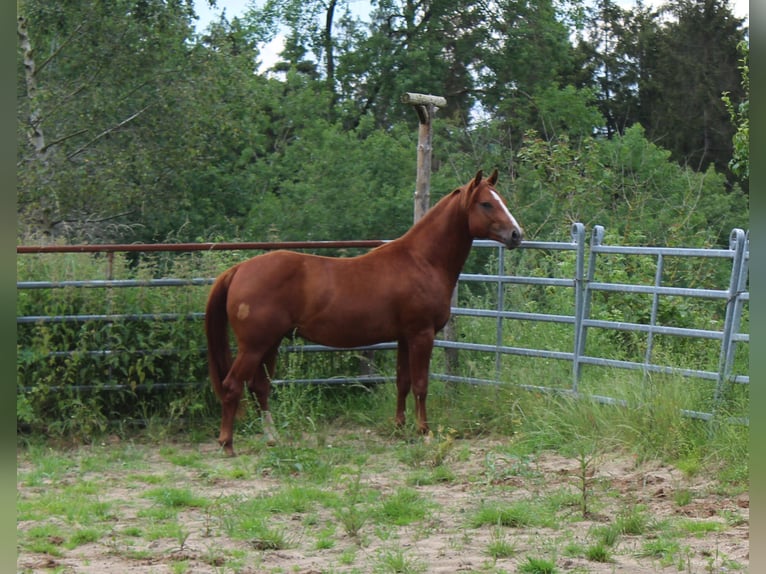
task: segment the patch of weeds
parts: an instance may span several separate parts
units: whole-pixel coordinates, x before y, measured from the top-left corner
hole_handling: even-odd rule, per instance
[[[455,474],[447,466],[441,465],[431,469],[419,469],[410,474],[406,480],[406,484],[413,486],[422,486],[449,483],[452,483],[455,479]]]
[[[282,477],[299,477],[316,482],[324,482],[333,476],[334,470],[332,465],[322,456],[323,450],[291,446],[277,446],[265,451],[259,461],[257,471],[264,475],[272,475]]]
[[[508,505],[484,503],[470,519],[470,525],[475,528],[483,526],[503,526],[517,528],[532,526],[551,526],[556,523],[554,518],[544,513],[540,506],[528,501],[519,501]]]
[[[612,560],[611,554],[607,546],[602,543],[599,543],[587,548],[585,552],[585,557],[590,561],[602,563],[611,562]]]
[[[147,527],[146,531],[143,536],[143,538],[150,542],[161,539],[175,539],[182,542],[178,545],[183,547],[183,543],[189,534],[178,521],[163,521],[161,522],[156,522]]]
[[[527,560],[518,566],[518,572],[524,574],[555,574],[557,570],[553,561],[542,558],[534,558],[527,555]]]
[[[484,475],[486,484],[499,484],[504,482],[513,477],[530,478],[540,478],[542,475],[532,467],[530,463],[532,459],[529,455],[517,456],[510,456],[506,457],[490,451],[485,455],[484,462]]]
[[[65,546],[68,549],[72,549],[85,544],[96,542],[102,537],[102,531],[90,528],[80,529],[71,535]]]
[[[416,440],[398,453],[398,460],[403,463],[413,468],[427,467],[432,468],[436,468],[444,464],[451,456],[452,451],[455,445],[456,430],[452,428],[445,428],[440,426],[435,434],[430,437],[430,441],[420,440]]]
[[[195,495],[188,489],[162,487],[146,491],[143,496],[150,499],[163,506],[176,509],[183,508],[203,508],[209,504],[207,499]]]
[[[693,498],[693,494],[691,490],[687,489],[680,489],[673,492],[673,499],[676,504],[680,507],[686,506],[692,502]]]
[[[338,559],[339,564],[346,566],[349,566],[355,562],[357,549],[352,547],[347,549],[342,552]]]
[[[335,545],[335,541],[331,535],[320,535],[317,539],[314,548],[317,550],[325,550],[333,548]]]
[[[730,526],[736,527],[745,524],[749,521],[740,513],[728,510],[722,510],[719,514],[726,522]]]
[[[222,528],[230,538],[248,541],[253,548],[259,550],[275,550],[287,548],[291,545],[285,529],[279,528],[273,528],[269,526],[269,512],[256,506],[239,504],[235,501],[231,501],[230,506],[222,509],[221,518]]]
[[[23,474],[23,479],[26,486],[39,486],[50,483],[56,482],[68,473],[76,469],[77,461],[71,457],[67,457],[59,454],[49,447],[30,446],[26,453],[30,463],[35,468],[32,470]]]
[[[726,525],[717,521],[702,521],[685,519],[678,522],[676,525],[679,530],[685,533],[691,534],[697,537],[703,537],[709,533],[720,532],[726,530]]]
[[[508,540],[501,528],[496,527],[492,529],[490,536],[490,540],[487,547],[487,554],[494,559],[510,558],[516,554],[516,549],[513,543]]]
[[[188,453],[174,453],[165,455],[164,458],[169,462],[177,466],[198,469],[204,469],[206,466],[206,459],[201,454],[196,452]]]
[[[155,485],[160,484],[167,481],[167,477],[161,475],[155,474],[132,474],[127,477],[128,480],[135,481],[150,485]]]
[[[395,550],[385,550],[380,552],[373,567],[373,573],[378,574],[420,574],[426,572],[427,568],[426,565],[416,559],[407,557],[404,551],[397,549]]]
[[[646,541],[638,552],[638,556],[648,558],[657,558],[662,566],[669,566],[675,562],[675,557],[681,550],[681,546],[678,541],[671,538],[662,537]]]
[[[351,506],[338,509],[336,512],[336,516],[343,527],[346,534],[354,538],[358,537],[360,531],[368,519],[367,513],[360,509],[355,505],[351,505]]]
[[[154,507],[141,509],[137,513],[137,518],[143,518],[155,521],[164,521],[172,519],[177,515],[178,510],[179,509],[167,506],[152,506]]]
[[[579,494],[571,491],[570,489],[564,488],[560,488],[553,491],[539,502],[539,504],[554,513],[569,507],[580,507],[581,501]]]
[[[670,566],[675,560],[675,556],[680,552],[680,545],[678,541],[667,537],[662,537],[644,542],[637,556],[655,558],[659,560],[662,566]]]
[[[256,499],[272,513],[304,513],[313,509],[316,504],[321,504],[327,507],[334,507],[338,505],[339,499],[338,495],[333,492],[322,490],[318,488],[303,486],[290,486],[275,493]]]
[[[634,535],[643,535],[648,529],[650,520],[643,505],[635,505],[622,512],[616,517],[615,524],[618,530],[621,534]]]
[[[59,526],[51,524],[43,524],[31,527],[20,536],[21,543],[28,551],[47,554],[51,556],[58,557],[63,555],[61,547],[65,541],[62,530]]]
[[[137,526],[128,526],[121,531],[124,536],[133,537],[141,537],[142,533],[141,528]]]
[[[396,491],[391,495],[384,497],[377,509],[374,510],[375,517],[384,523],[399,526],[404,526],[425,518],[432,505],[415,491],[407,488],[403,488]]]
[[[614,523],[610,525],[598,526],[591,528],[591,533],[596,540],[598,544],[605,546],[612,547],[615,545],[621,533],[620,527]]]

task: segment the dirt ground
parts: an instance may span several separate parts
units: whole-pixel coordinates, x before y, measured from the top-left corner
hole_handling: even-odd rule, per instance
[[[317,545],[316,525],[337,522],[331,510],[315,509],[311,521],[305,513],[273,516],[289,534],[289,547],[275,550],[258,548],[252,542],[230,538],[210,509],[186,508],[178,516],[187,534],[186,539],[134,537],[129,544],[122,532],[141,523],[140,510],[153,504],[140,491],[154,487],[145,475],[156,475],[159,482],[172,475],[174,484],[209,500],[238,495],[244,500],[280,489],[290,478],[263,471],[244,476],[229,472],[265,451],[243,447],[235,459],[225,458],[214,444],[172,444],[175,454],[200,457],[203,463],[184,467],[160,454],[156,446],[140,445],[144,484],[130,478],[137,471],[117,466],[105,473],[76,470],[50,484],[25,485],[24,475],[35,469],[20,449],[18,456],[17,500],[33,500],[54,488],[80,481],[98,484],[98,500],[114,505],[112,535],[68,550],[61,546],[61,555],[30,552],[20,545],[17,561],[17,573],[105,573],[166,574],[238,572],[244,574],[259,573],[424,572],[434,574],[464,572],[516,573],[529,557],[547,557],[555,562],[557,572],[607,573],[704,572],[747,572],[749,561],[749,498],[747,494],[727,495],[705,476],[686,477],[678,470],[659,464],[637,465],[630,455],[605,455],[596,461],[587,483],[593,511],[585,520],[576,506],[568,510],[555,528],[472,527],[467,518],[482,504],[502,504],[541,497],[558,489],[579,490],[580,462],[554,454],[535,455],[526,462],[526,472],[513,472],[514,460],[496,455],[503,441],[487,439],[457,440],[445,463],[455,478],[450,481],[419,486],[407,481],[414,469],[397,459],[383,438],[361,438],[347,434],[327,438],[319,450],[329,453],[335,444],[352,441],[360,452],[375,442],[376,454],[360,473],[360,486],[373,488],[384,494],[406,486],[435,504],[425,519],[405,526],[383,529],[368,520],[357,536],[349,536],[339,523],[333,532],[331,545]],[[665,562],[658,556],[646,556],[646,544],[659,536],[655,529],[640,535],[621,535],[610,551],[609,562],[599,562],[565,549],[577,544],[585,548],[593,544],[593,528],[614,522],[616,515],[642,504],[653,521],[681,520],[722,523],[720,530],[698,530],[677,537],[678,555]],[[488,552],[489,544],[500,537],[514,547],[511,557],[493,558]],[[410,569],[383,566],[385,554],[405,556]],[[76,456],[105,452],[115,444],[78,448]],[[332,481],[321,487],[340,492],[349,486],[343,481]],[[28,531],[41,521],[17,521],[18,533]],[[683,489],[691,495],[681,505],[676,494]],[[63,518],[52,516],[47,520],[65,522]]]

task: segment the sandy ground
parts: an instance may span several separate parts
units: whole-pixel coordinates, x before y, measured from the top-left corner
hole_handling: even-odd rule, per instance
[[[525,462],[525,472],[513,472],[519,461],[496,455],[501,441],[485,439],[458,440],[451,452],[463,454],[445,461],[455,478],[452,482],[417,486],[406,482],[414,470],[385,451],[362,469],[359,484],[387,494],[407,485],[435,505],[424,520],[407,526],[383,528],[368,521],[356,536],[349,536],[338,523],[329,548],[317,545],[317,531],[338,522],[332,511],[322,508],[293,515],[274,514],[274,524],[288,532],[289,548],[275,550],[261,549],[256,543],[229,538],[214,511],[192,508],[183,510],[178,518],[188,536],[182,541],[163,537],[149,542],[143,537],[128,538],[120,533],[131,526],[142,525],[139,512],[152,504],[129,477],[131,471],[119,468],[90,476],[79,473],[54,485],[25,486],[23,476],[32,469],[21,450],[18,456],[18,499],[33,498],[68,481],[93,481],[100,484],[98,498],[115,506],[111,535],[68,551],[62,543],[60,556],[19,551],[16,570],[22,574],[43,572],[101,574],[105,572],[147,574],[222,573],[287,573],[396,572],[382,567],[386,555],[404,556],[412,569],[401,572],[449,573],[464,572],[517,572],[530,556],[555,560],[557,572],[626,573],[684,572],[688,573],[747,572],[749,560],[749,498],[747,494],[727,495],[705,476],[685,477],[680,471],[660,464],[637,464],[629,455],[605,455],[595,461],[587,482],[593,510],[584,520],[578,507],[563,512],[557,528],[470,527],[467,517],[481,504],[502,504],[541,497],[558,489],[579,491],[580,462],[553,454],[538,455]],[[237,460],[223,457],[214,444],[194,445],[174,444],[176,452],[201,453],[210,469],[190,468],[174,464],[158,453],[156,447],[139,446],[146,451],[146,469],[140,473],[176,477],[176,484],[212,501],[225,496],[258,497],[283,487],[286,479],[264,472],[233,478],[219,478],[234,465],[263,454],[242,449]],[[659,536],[657,529],[640,536],[623,535],[611,549],[609,562],[597,562],[565,549],[571,545],[593,545],[592,527],[608,524],[635,505],[643,505],[654,521],[685,519],[702,523],[719,522],[721,530],[677,536],[678,552],[669,562],[641,551]],[[500,538],[514,547],[513,556],[495,559],[488,554],[489,543]],[[331,449],[333,441],[359,440],[347,435],[329,438],[322,448]],[[691,494],[690,501],[680,506],[675,494],[683,489]],[[349,483],[343,481],[321,487],[344,492]],[[28,530],[41,522],[18,521],[18,532]],[[359,441],[359,450],[385,439]]]

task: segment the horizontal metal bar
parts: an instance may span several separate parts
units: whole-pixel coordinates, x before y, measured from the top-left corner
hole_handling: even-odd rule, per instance
[[[73,281],[23,281],[17,282],[17,289],[46,289],[65,288],[69,287],[76,288],[114,288],[147,287],[169,287],[203,285],[208,285],[214,282],[216,278],[193,278],[189,279],[169,278],[160,278],[158,279],[136,280],[83,280]]]
[[[720,340],[724,337],[722,332],[689,328],[685,328],[624,322],[603,320],[584,319],[581,324],[586,327],[594,327],[607,329],[650,333],[691,337],[698,338]]]
[[[530,241],[524,240],[521,244],[518,249],[536,249],[559,250],[576,250],[577,246],[577,243],[561,242]],[[505,247],[502,243],[492,240],[481,239],[481,240],[477,239],[473,241],[472,246],[477,247],[496,247],[494,248]]]
[[[593,253],[606,254],[654,255],[686,257],[719,258],[733,258],[735,251],[727,249],[687,248],[636,246],[593,245],[592,245],[590,249]]]
[[[526,321],[551,322],[565,324],[573,324],[575,320],[574,316],[523,312],[496,311],[487,309],[483,309],[452,307],[451,314],[455,316],[468,316],[490,318],[499,318]]]
[[[574,287],[574,279],[562,278],[536,277],[530,277],[503,275],[471,274],[460,274],[459,280],[463,281],[478,282],[486,282],[510,284],[529,285],[544,285],[551,286]]]
[[[434,342],[434,347],[472,351],[507,354],[512,355],[553,359],[560,360],[573,360],[574,354],[571,352],[563,352],[504,346],[498,346],[486,344],[467,343],[448,341],[439,339]]]
[[[716,380],[718,377],[718,373],[708,371],[689,369],[685,369],[676,367],[642,363],[588,356],[582,356],[577,360],[581,363],[599,366],[616,368],[634,370],[645,370],[649,372],[671,375],[678,375],[698,378],[706,380]]]
[[[110,391],[148,391],[156,389],[164,389],[205,387],[210,383],[205,382],[189,382],[167,383],[161,382],[149,384],[144,383],[133,386],[125,384],[67,385],[59,388],[63,390],[81,392]],[[386,383],[394,381],[396,377],[371,375],[362,375],[355,377],[337,377],[321,379],[273,379],[271,384],[276,386],[290,384],[321,385],[327,384],[344,385],[357,384],[361,385]],[[35,388],[26,386],[18,387],[18,391],[24,393],[31,392]]]
[[[729,299],[729,292],[726,290],[717,290],[690,288],[667,287],[657,286],[614,283],[591,282],[587,285],[589,290],[600,291],[652,294],[672,296],[677,296],[694,297],[716,299]]]
[[[17,324],[24,324],[28,323],[37,324],[62,323],[71,322],[104,322],[108,323],[128,321],[138,321],[147,320],[165,322],[181,320],[199,320],[204,318],[204,313],[189,313],[185,314],[163,313],[150,314],[95,314],[73,315],[49,316],[23,316],[17,317]]]

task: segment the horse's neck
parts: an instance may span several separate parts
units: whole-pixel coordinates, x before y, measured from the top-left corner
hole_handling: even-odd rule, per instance
[[[460,194],[444,198],[429,210],[401,239],[409,243],[408,248],[414,253],[418,254],[431,264],[444,269],[452,281],[456,282],[470,251],[472,239],[469,233],[467,219],[460,206]]]

